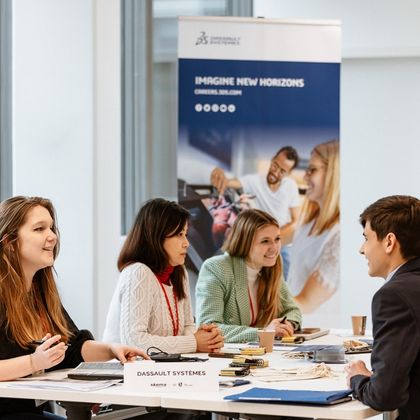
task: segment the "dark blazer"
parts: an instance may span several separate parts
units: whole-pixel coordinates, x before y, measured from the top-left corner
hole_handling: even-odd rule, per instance
[[[400,420],[420,420],[420,258],[416,258],[409,261],[399,268],[391,279],[382,286],[373,297],[372,306],[373,334],[374,339],[371,360],[373,374],[370,378],[359,374],[351,378],[351,386],[356,397],[364,403],[380,411],[390,411],[399,408]]]

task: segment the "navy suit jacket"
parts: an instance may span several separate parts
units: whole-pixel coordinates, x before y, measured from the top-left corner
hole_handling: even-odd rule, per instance
[[[356,397],[364,403],[380,411],[390,411],[399,408],[400,420],[420,420],[420,258],[415,258],[402,265],[396,272],[393,277],[380,288],[373,297],[372,306],[373,334],[374,339],[371,360],[373,374],[370,378],[359,374],[351,378],[351,387]]]

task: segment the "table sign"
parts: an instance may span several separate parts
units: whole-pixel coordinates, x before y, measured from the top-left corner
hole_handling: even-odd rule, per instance
[[[219,369],[210,363],[206,362],[171,362],[171,363],[148,361],[140,361],[142,362],[128,363],[124,365],[124,386],[131,390],[136,390],[150,392],[191,392],[198,391],[217,392],[219,388],[219,384],[218,377]]]

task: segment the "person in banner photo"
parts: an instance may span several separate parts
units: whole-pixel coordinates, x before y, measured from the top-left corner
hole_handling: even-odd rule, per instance
[[[198,322],[216,324],[222,330],[226,342],[238,342],[257,341],[257,329],[266,327],[275,330],[277,336],[290,336],[301,324],[301,312],[292,297],[284,280],[280,255],[281,242],[279,225],[276,219],[267,213],[256,209],[242,210],[236,219],[223,248],[226,253],[207,259],[201,267],[196,287],[196,316]]]
[[[355,397],[365,404],[379,411],[392,411],[398,408],[400,420],[409,420],[420,419],[420,276],[420,200],[416,197],[397,195],[381,198],[366,208],[360,216],[360,222],[363,227],[363,242],[359,252],[367,259],[369,276],[383,278],[386,283],[375,293],[372,302],[373,344],[371,356],[371,370],[368,370],[364,362],[360,360],[353,360],[346,367],[348,385],[353,391]]]
[[[299,221],[293,240],[290,269],[288,276],[288,284],[291,292],[305,317],[305,324],[307,325],[313,322],[324,327],[331,326],[331,314],[339,313],[339,297],[337,291],[339,286],[340,270],[340,231],[339,224],[340,212],[339,199],[340,195],[339,186],[339,140],[333,140],[318,145],[312,150],[308,167],[304,178],[307,184],[306,195]]]
[[[290,248],[286,246],[291,243],[296,223],[298,219],[299,203],[299,194],[298,187],[295,181],[289,176],[291,172],[299,163],[299,159],[297,151],[292,146],[286,146],[279,149],[272,158],[267,174],[264,176],[257,173],[244,175],[237,178],[227,178],[223,169],[216,167],[211,173],[211,183],[218,191],[222,198],[227,188],[242,189],[245,194],[244,201],[248,194],[254,201],[255,207],[271,214],[276,218],[281,228],[282,250],[282,255],[284,267],[284,273],[287,278],[289,262],[289,256]]]
[[[75,367],[83,361],[105,361],[117,358],[123,363],[133,360],[138,356],[149,359],[142,349],[125,345],[95,341],[89,330],[79,330],[62,305],[55,280],[53,266],[59,250],[60,243],[54,207],[47,198],[16,196],[0,203],[0,381],[8,381],[29,376],[44,370],[54,370]],[[64,419],[50,412],[45,401],[1,397],[0,402],[0,419]]]
[[[155,347],[164,352],[173,353],[214,352],[223,347],[223,337],[216,325],[203,325],[196,329],[192,310],[188,277],[184,265],[189,245],[187,237],[189,212],[177,203],[158,198],[147,201],[139,211],[119,255],[118,266],[120,277],[109,308],[103,339],[142,346],[144,348]]]

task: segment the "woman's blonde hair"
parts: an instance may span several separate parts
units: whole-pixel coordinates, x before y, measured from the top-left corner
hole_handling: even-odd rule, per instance
[[[318,203],[306,198],[302,207],[301,220],[305,224],[315,220],[314,225],[310,234],[319,235],[329,229],[339,221],[340,213],[340,175],[339,152],[339,143],[337,139],[317,145],[310,154],[319,158],[325,167],[324,197],[322,213]]]
[[[243,258],[245,261],[250,253],[253,242],[257,231],[262,228],[267,226],[272,225],[280,229],[279,225],[275,218],[263,211],[255,209],[250,210],[245,210],[240,213],[234,223],[228,237],[223,246],[223,250],[227,252],[233,257]],[[255,326],[264,327],[275,318],[278,317],[282,309],[280,306],[280,293],[282,269],[281,257],[279,255],[274,266],[262,268],[259,274],[259,279],[257,292],[258,312]]]
[[[14,341],[23,348],[27,348],[28,344],[33,340],[42,338],[48,331],[52,334],[61,334],[63,340],[67,341],[71,334],[68,328],[54,278],[52,266],[38,270],[34,276],[31,288],[28,293],[20,258],[18,231],[26,221],[28,212],[36,206],[43,206],[49,213],[53,221],[52,229],[57,236],[57,243],[54,249],[53,254],[55,259],[59,250],[59,234],[56,224],[56,217],[54,207],[49,200],[38,197],[15,196],[0,203],[0,317],[3,321],[2,330],[6,332],[9,339]]]

